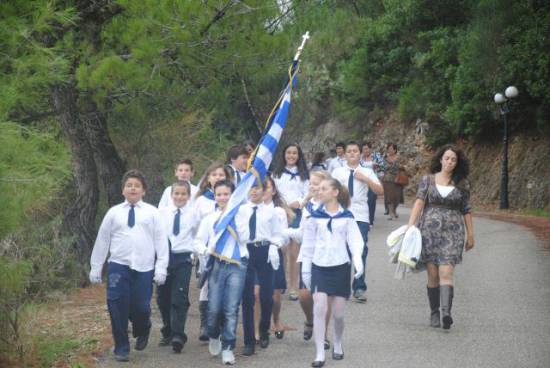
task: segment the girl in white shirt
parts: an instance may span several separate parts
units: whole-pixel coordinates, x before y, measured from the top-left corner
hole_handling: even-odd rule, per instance
[[[276,166],[273,172],[273,177],[276,185],[284,201],[292,208],[296,215],[296,217],[293,222],[288,225],[292,228],[296,228],[299,226],[302,212],[302,203],[307,194],[308,190],[309,174],[306,161],[301,148],[296,144],[289,144],[283,150],[283,157],[280,164]],[[287,252],[288,258],[290,291],[289,296],[289,300],[298,300],[298,266],[296,262],[299,250],[299,244],[294,241],[290,241]]]
[[[202,176],[199,189],[195,196],[194,206],[197,212],[197,216],[200,221],[210,214],[214,212],[216,208],[213,189],[215,184],[219,181],[225,180],[230,177],[223,163],[213,162],[206,170],[203,176]],[[207,328],[208,289],[208,284],[206,283],[201,289],[199,297],[200,328],[199,341],[208,341]]]
[[[287,229],[287,235],[298,243],[302,243],[305,224],[311,216],[311,213],[321,205],[321,200],[319,194],[319,188],[322,181],[331,177],[329,173],[325,171],[315,171],[310,174],[309,189],[308,193],[303,202],[303,215],[298,229]],[[313,300],[311,292],[305,285],[301,277],[301,273],[303,253],[301,248],[297,260],[300,270],[299,297],[301,307],[306,318],[304,325],[303,338],[307,341],[311,339],[313,332]],[[327,330],[330,319],[330,305],[327,313],[326,324]],[[329,349],[330,343],[325,337],[325,350]]]
[[[280,264],[279,268],[275,271],[274,280],[273,307],[272,313],[273,319],[273,330],[275,335],[278,339],[282,339],[284,336],[284,327],[280,320],[281,304],[282,295],[287,287],[284,264],[284,255],[283,250],[279,249]],[[264,203],[270,206],[274,206],[283,228],[283,236],[288,228],[288,223],[294,220],[295,214],[282,199],[277,189],[274,181],[272,177],[266,175],[264,195]],[[285,235],[283,241],[285,245],[288,244],[288,237]]]
[[[325,362],[324,340],[325,336],[325,321],[328,304],[332,305],[332,315],[334,322],[333,348],[332,355],[333,360],[342,360],[344,356],[342,345],[342,340],[344,325],[344,306],[351,293],[351,263],[352,259],[356,271],[355,278],[360,277],[363,272],[363,265],[361,257],[363,246],[363,240],[357,224],[351,212],[347,209],[350,204],[350,198],[346,188],[341,185],[339,181],[331,178],[322,181],[319,190],[319,195],[323,205],[313,212],[311,218],[305,224],[302,247],[302,277],[304,282],[312,292],[314,303],[314,336],[316,348],[316,357],[311,367],[322,367]],[[351,260],[348,251],[348,247],[351,252]]]

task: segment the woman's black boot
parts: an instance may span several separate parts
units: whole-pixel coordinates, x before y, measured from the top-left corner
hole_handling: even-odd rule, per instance
[[[430,320],[430,326],[436,328],[441,327],[440,316],[440,290],[438,286],[433,288],[427,287],[427,292],[431,311]]]
[[[442,317],[443,329],[450,329],[451,325],[453,324],[453,320],[451,316],[452,302],[453,298],[454,290],[453,286],[449,285],[440,285],[441,307],[441,311]]]

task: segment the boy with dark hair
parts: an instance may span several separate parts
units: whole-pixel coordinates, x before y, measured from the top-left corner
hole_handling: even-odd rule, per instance
[[[333,158],[330,162],[328,166],[327,170],[330,174],[331,173],[337,168],[345,166],[346,161],[345,152],[345,148],[346,144],[342,142],[338,142],[336,145],[336,157]]]
[[[194,170],[192,161],[189,159],[183,159],[176,164],[174,174],[177,181],[185,181],[189,183],[191,190],[190,195],[190,199],[194,198],[196,193],[198,192],[198,187],[192,184],[190,180],[194,175]],[[171,186],[168,186],[164,191],[158,206],[159,209],[170,206],[172,204],[172,200],[171,196],[172,190]]]
[[[157,287],[157,301],[163,324],[161,331],[162,336],[159,346],[172,345],[172,350],[176,353],[180,353],[188,339],[185,333],[185,326],[189,305],[189,287],[192,270],[192,259],[194,234],[199,224],[199,218],[191,202],[191,191],[189,183],[185,181],[179,181],[171,185],[172,204],[160,210],[165,226],[170,252],[169,257],[168,272],[166,283]]]
[[[236,187],[239,184],[245,173],[249,155],[247,150],[245,146],[238,145],[230,147],[227,153],[226,166],[232,177],[230,178],[233,182]]]
[[[339,181],[342,185],[348,189],[351,201],[350,209],[356,221],[362,236],[364,245],[362,255],[363,269],[366,269],[366,262],[368,254],[368,234],[370,226],[368,200],[367,193],[369,189],[373,190],[376,194],[382,194],[383,190],[382,186],[378,178],[372,169],[360,166],[361,150],[361,145],[357,142],[351,141],[346,144],[345,151],[346,161],[345,166],[335,169],[332,173],[333,178]],[[353,280],[353,296],[355,301],[362,303],[366,303],[366,295],[367,285],[365,279],[365,272],[360,277]]]
[[[153,280],[160,286],[165,282],[168,263],[168,246],[164,227],[159,211],[153,206],[142,201],[146,188],[145,178],[139,170],[131,170],[124,174],[122,181],[122,191],[125,201],[109,209],[104,218],[99,229],[90,260],[91,268],[89,277],[92,283],[102,283],[102,270],[106,257],[110,253],[108,264],[107,304],[111,320],[112,332],[115,345],[114,352],[116,361],[129,361],[128,319],[132,322],[133,335],[136,339],[135,350],[143,350],[147,346],[151,325],[151,310],[150,306]]]

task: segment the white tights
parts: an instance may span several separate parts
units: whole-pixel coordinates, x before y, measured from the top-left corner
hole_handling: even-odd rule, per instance
[[[314,324],[313,331],[316,350],[316,361],[325,361],[325,355],[324,344],[326,328],[325,320],[329,301],[332,305],[332,317],[334,326],[333,343],[334,352],[339,354],[343,353],[342,346],[342,339],[344,327],[344,312],[346,300],[345,298],[336,296],[330,297],[325,293],[319,292],[314,292],[313,297],[314,305],[313,309],[314,313]]]

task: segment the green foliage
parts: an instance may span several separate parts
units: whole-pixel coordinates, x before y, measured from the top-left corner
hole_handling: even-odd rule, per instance
[[[341,77],[338,82],[341,91],[339,104],[348,110],[361,106],[369,110],[376,106],[396,106],[403,120],[425,119],[432,125],[430,142],[442,141],[442,135],[449,138],[461,136],[478,138],[493,132],[501,124],[491,97],[513,83],[521,90],[519,103],[512,111],[524,119],[513,119],[512,124],[524,129],[537,128],[541,131],[548,132],[550,109],[549,87],[550,73],[550,40],[540,35],[549,33],[550,6],[541,2],[516,2],[509,0],[459,1],[439,1],[411,0],[399,1],[383,1],[383,11],[363,22],[358,30],[360,37],[351,56],[338,64]]]
[[[8,259],[8,258],[0,255],[0,273],[2,276],[0,279],[0,354],[8,356],[15,355],[18,359],[22,358],[25,352],[24,348],[24,344],[21,338],[22,328],[22,309],[26,300],[26,290],[29,284],[32,273],[32,265],[29,261]]]
[[[20,226],[24,221],[31,219],[33,211],[38,211],[52,201],[52,193],[60,188],[70,175],[69,156],[66,147],[59,140],[55,131],[42,131],[12,123],[0,122],[0,185],[0,239]]]

